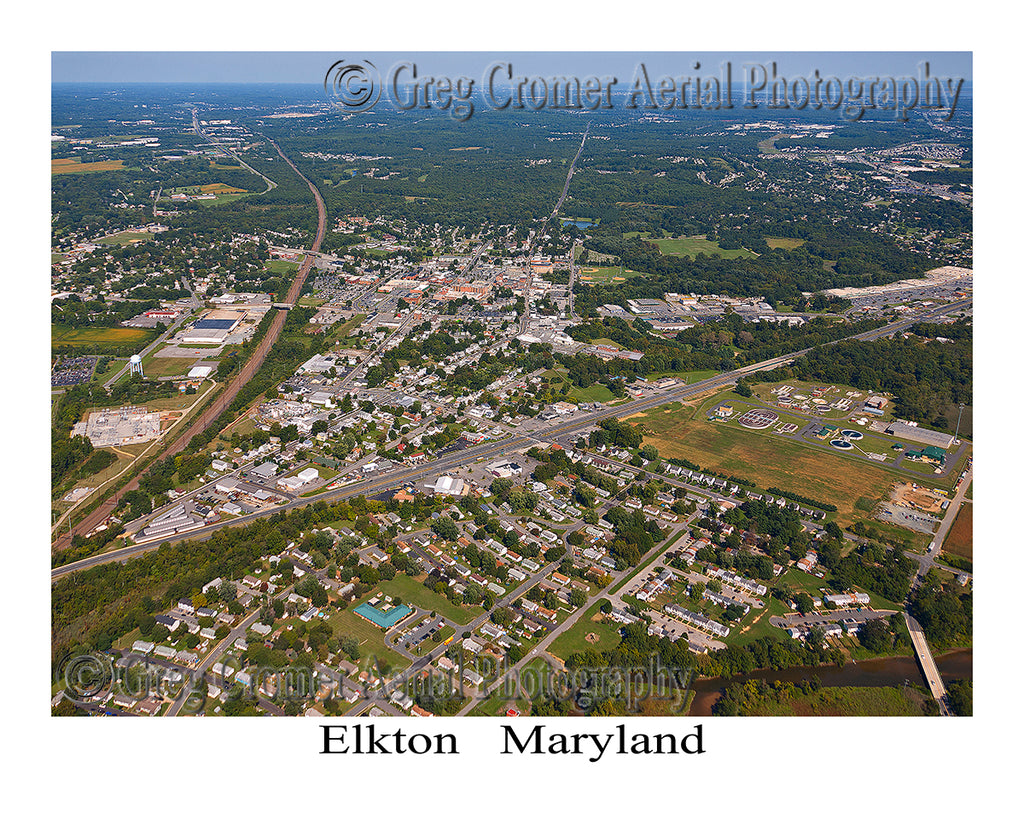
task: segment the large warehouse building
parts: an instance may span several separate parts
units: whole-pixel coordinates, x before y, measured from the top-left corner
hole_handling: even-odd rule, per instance
[[[953,435],[929,429],[923,428],[909,422],[901,420],[897,420],[886,425],[884,432],[896,437],[926,445],[935,446],[947,450],[952,444],[954,439]]]
[[[185,343],[223,343],[228,336],[234,331],[246,316],[246,310],[216,309],[208,312],[180,334],[178,340]]]

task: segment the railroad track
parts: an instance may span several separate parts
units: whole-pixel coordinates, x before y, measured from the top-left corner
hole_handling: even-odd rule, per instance
[[[245,385],[255,376],[280,335],[287,317],[287,311],[281,310],[276,313],[268,330],[256,349],[229,384],[185,431],[162,452],[164,457],[173,456],[183,451],[194,437],[207,430],[219,416],[223,413]],[[104,522],[116,508],[121,499],[127,492],[138,489],[141,473],[103,502],[69,531],[61,534],[53,544],[57,551],[70,547],[74,533],[86,535]],[[313,195],[318,213],[318,228],[309,253],[318,253],[324,237],[326,226],[326,207],[318,190],[272,140],[268,140],[285,162],[308,186]],[[307,253],[288,291],[285,302],[291,304],[296,303],[313,263],[313,256]]]

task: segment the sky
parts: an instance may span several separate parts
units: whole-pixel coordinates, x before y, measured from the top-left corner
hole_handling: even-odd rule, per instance
[[[339,59],[370,60],[383,75],[396,62],[407,60],[415,61],[420,74],[479,77],[493,61],[511,62],[516,73],[632,76],[638,62],[643,62],[651,74],[695,75],[694,63],[700,61],[703,73],[716,73],[723,62],[731,62],[734,76],[740,78],[746,64],[768,65],[776,61],[780,75],[812,77],[814,70],[843,79],[850,77],[885,76],[917,76],[923,63],[928,61],[932,75],[972,80],[972,52],[784,52],[707,51],[673,52],[624,51],[620,52],[381,52],[377,51],[357,52],[81,52],[53,51],[51,62],[53,82],[311,83],[321,84],[328,67]]]

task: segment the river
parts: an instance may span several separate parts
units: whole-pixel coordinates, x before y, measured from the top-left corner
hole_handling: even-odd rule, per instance
[[[833,687],[852,686],[856,687],[899,686],[906,681],[926,688],[926,684],[915,657],[879,658],[846,663],[842,668],[834,665],[814,667],[799,667],[776,671],[768,669],[728,678],[700,678],[692,686],[695,696],[688,712],[689,716],[710,716],[712,707],[719,698],[724,687],[730,684],[756,679],[773,681],[798,682],[816,675],[824,686]],[[936,657],[936,663],[945,682],[973,678],[973,649],[957,649]]]

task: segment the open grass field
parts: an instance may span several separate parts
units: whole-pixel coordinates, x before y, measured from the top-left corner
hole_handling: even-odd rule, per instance
[[[565,397],[580,402],[593,402],[610,403],[616,398],[609,389],[603,384],[595,384],[585,388],[572,387]],[[544,371],[543,376],[550,379],[557,398],[561,398],[560,390],[566,382],[566,371],[563,367]]]
[[[720,374],[716,371],[708,370],[697,370],[699,371],[671,372],[654,373],[643,377],[649,382],[653,382],[665,377],[681,379],[688,384],[693,384]]]
[[[765,237],[766,244],[772,249],[782,248],[787,250],[799,247],[805,244],[805,240],[785,237]]]
[[[595,402],[608,403],[612,401],[615,397],[611,391],[603,384],[595,384],[585,388],[571,387],[568,397],[573,398],[580,402]]]
[[[123,160],[114,160],[84,163],[77,158],[51,159],[51,174],[86,173],[91,173],[123,169],[124,165]]]
[[[178,358],[156,357],[149,355],[143,361],[143,371],[148,378],[158,378],[166,376],[185,376],[197,363],[197,359],[191,358]]]
[[[206,398],[211,390],[217,389],[218,385],[207,382],[201,386],[196,394],[188,395],[181,393],[166,398],[152,399],[146,402],[146,407],[152,411],[186,410],[199,400]]]
[[[880,500],[887,495],[893,480],[891,473],[879,467],[847,458],[768,433],[757,433],[734,426],[705,421],[695,413],[695,408],[673,404],[678,410],[634,419],[652,432],[643,441],[655,445],[662,456],[687,459],[704,467],[753,480],[761,488],[776,487],[836,505],[839,525],[846,525],[864,514],[855,514],[854,500],[864,497]]]
[[[662,254],[693,258],[699,253],[703,253],[709,256],[719,256],[726,259],[743,258],[754,258],[756,254],[744,248],[723,250],[717,241],[710,241],[704,236],[698,235],[666,239],[651,239],[659,248]]]
[[[469,716],[504,716],[508,702],[508,698],[504,694],[503,687],[499,686],[497,691],[485,700],[481,702],[477,705],[469,712]],[[521,714],[528,713],[529,706],[529,702],[525,700],[517,700],[516,705]]]
[[[232,202],[255,194],[245,191],[233,193],[219,193],[213,194],[214,198],[197,200],[200,205],[208,207],[218,205],[227,202]]]
[[[124,231],[106,236],[97,240],[97,244],[108,246],[121,246],[121,247],[151,239],[153,235],[147,231]]]
[[[973,561],[973,503],[963,503],[942,547],[943,551],[949,552]]]
[[[380,591],[393,597],[400,597],[403,602],[413,604],[427,611],[433,611],[462,625],[466,624],[483,611],[479,606],[461,608],[455,605],[446,598],[428,589],[417,580],[404,574],[399,574],[391,580],[382,582],[379,587]]]
[[[908,550],[923,554],[932,541],[934,535],[915,531],[908,528],[885,522],[876,518],[873,518],[867,521],[870,528],[874,530],[882,537],[888,537],[904,542]],[[858,509],[867,505],[863,503]]]
[[[409,661],[385,645],[384,634],[380,628],[353,613],[353,609],[364,600],[360,599],[344,611],[334,612],[326,619],[337,637],[352,636],[359,640],[360,667],[376,658],[385,663],[389,663],[395,669],[402,669],[409,665]],[[368,599],[373,595],[368,593],[364,599]]]
[[[92,378],[90,383],[104,383],[123,366],[130,360],[126,357],[114,357],[109,360],[107,369],[103,372],[94,371]]]
[[[53,347],[60,347],[65,345],[86,347],[107,345],[118,347],[126,345],[137,345],[141,348],[155,337],[155,332],[148,329],[124,327],[108,327],[72,328],[54,323],[51,327],[51,343]]]
[[[580,268],[578,272],[578,279],[584,283],[593,284],[610,284],[623,282],[631,278],[644,275],[638,271],[618,267],[586,265]]]
[[[99,486],[120,473],[138,457],[126,449],[118,447],[113,447],[109,449],[117,456],[117,461],[99,472],[85,478],[76,483],[76,487],[95,487]]]
[[[777,599],[768,596],[764,609],[753,609],[744,616],[734,628],[728,639],[728,645],[741,646],[754,641],[761,637],[766,636],[778,638],[787,635],[780,629],[771,625],[769,621],[770,617],[783,615],[791,612],[788,606]]]
[[[620,643],[619,630],[620,626],[613,622],[600,622],[599,604],[594,604],[574,625],[559,636],[550,646],[549,652],[563,660],[575,653],[581,652],[589,648],[599,652],[610,650]],[[593,642],[586,640],[587,634],[594,634],[597,639]]]
[[[330,338],[334,340],[340,340],[346,338],[359,327],[366,318],[366,314],[358,313],[346,321],[336,324],[330,331]]]
[[[288,273],[294,271],[299,267],[299,263],[282,259],[272,259],[265,262],[265,267],[269,272],[277,274]]]

